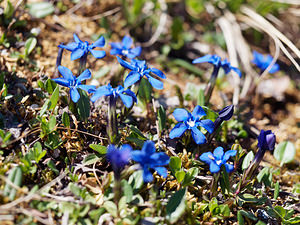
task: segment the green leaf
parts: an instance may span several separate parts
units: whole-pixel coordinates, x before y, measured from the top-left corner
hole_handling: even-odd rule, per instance
[[[176,171],[175,174],[175,176],[177,180],[179,183],[182,182],[186,174],[184,171]]]
[[[241,210],[238,212],[242,213],[240,214],[254,221],[257,221],[257,219],[253,213],[245,211],[246,210]]]
[[[150,102],[151,99],[152,87],[148,80],[144,78],[142,78],[140,82],[138,95],[138,99],[145,104],[149,102]]]
[[[141,170],[137,170],[139,171],[136,171],[129,177],[128,182],[132,187],[134,191],[137,191],[142,187],[143,183],[143,171]]]
[[[62,117],[62,121],[64,126],[70,128],[70,120],[69,116],[67,112],[63,112]]]
[[[99,161],[100,159],[97,155],[93,154],[90,154],[88,155],[84,158],[83,163],[85,165],[90,165],[95,163]]]
[[[239,224],[240,225],[244,225],[244,219],[240,210],[237,212],[238,225]]]
[[[294,157],[295,157],[296,151],[295,147],[293,143],[289,141],[284,141],[286,142],[282,142],[275,148],[274,152],[274,156],[277,160],[281,162],[280,166],[282,166],[282,165],[290,162],[293,161]]]
[[[117,207],[114,202],[110,201],[105,201],[107,202],[104,202],[103,206],[107,211],[109,213],[114,217],[117,217]]]
[[[96,151],[100,154],[103,155],[107,153],[107,147],[101,145],[95,144],[90,144],[89,147]]]
[[[280,189],[279,181],[277,181],[275,185],[274,196],[275,201],[277,198],[278,198]]]
[[[47,99],[41,109],[39,113],[39,116],[41,116],[45,114],[45,113],[48,109],[51,104],[49,99]]]
[[[15,186],[20,187],[22,182],[22,171],[20,167],[19,166],[11,169],[8,176],[8,180],[10,180]],[[4,188],[4,192],[3,192],[5,196],[8,196],[10,200],[14,200],[16,193],[17,190],[7,183],[6,183]]]
[[[5,19],[10,19],[12,16],[14,12],[14,8],[11,2],[9,1],[11,0],[8,0],[7,3],[6,7],[4,11],[4,15]]]
[[[169,166],[173,174],[175,175],[176,172],[180,170],[181,170],[181,159],[179,157],[173,156],[171,158],[170,156]]]
[[[206,116],[203,117],[203,119],[209,119],[213,121],[218,117],[218,113],[217,113],[209,108],[205,106],[201,106],[204,110],[206,112]]]
[[[48,126],[49,133],[54,131],[56,126],[56,119],[54,115],[51,115],[49,119]]]
[[[25,43],[25,52],[24,54],[26,58],[31,52],[32,52],[35,47],[37,43],[37,39],[34,37],[30,37]]]
[[[250,151],[245,157],[242,164],[242,168],[243,170],[247,169],[254,158],[254,155],[252,151]]]
[[[209,211],[213,214],[211,215],[215,215],[219,214],[219,208],[217,199],[215,197],[211,199],[208,206],[209,207]]]
[[[284,219],[284,218],[286,214],[286,210],[281,206],[278,206],[278,205],[274,207],[274,209],[281,218]]]
[[[169,200],[166,207],[166,213],[167,213],[166,217],[168,221],[172,224],[176,223],[177,221],[181,216],[184,212],[186,207],[186,198],[185,196],[186,192],[186,188],[184,188],[174,193]]]
[[[79,116],[81,120],[86,121],[90,114],[90,100],[86,92],[82,90],[78,89],[80,90],[78,90],[80,94],[80,98],[76,104],[77,106],[77,111]]]
[[[196,75],[200,77],[202,77],[204,73],[203,71],[199,69],[195,66],[189,62],[186,61],[181,59],[176,59],[171,62],[178,66],[182,67]]]
[[[272,174],[269,168],[267,167],[266,167],[262,169],[257,176],[258,183],[259,182],[263,182],[265,185],[270,187],[272,182]]]
[[[121,184],[123,188],[124,196],[126,196],[126,202],[128,203],[132,201],[133,195],[133,189],[131,185],[125,180],[123,179],[121,182]]]
[[[182,184],[184,186],[190,185],[191,183],[198,174],[199,173],[199,169],[195,167],[193,167],[189,169],[187,173],[186,173],[183,181]]]
[[[158,116],[159,130],[162,131],[164,130],[166,123],[166,113],[164,108],[162,107],[164,106],[160,106],[159,110],[158,111]]]
[[[59,97],[59,86],[56,86],[56,87],[53,92],[51,97],[50,98],[50,106],[48,108],[49,110],[53,110],[57,104]]]
[[[47,166],[54,172],[55,172],[56,175],[59,175],[59,171],[56,167],[53,161],[51,160],[50,159],[47,163]]]
[[[43,18],[47,16],[48,15],[52,14],[54,11],[54,7],[52,3],[48,2],[38,2],[34,3],[28,4],[29,9],[29,13],[33,16],[37,18]]]
[[[46,151],[44,150],[43,152],[42,147],[42,146],[40,142],[36,142],[34,145],[33,149],[34,159],[36,163],[40,163],[38,162],[46,155]]]
[[[56,82],[52,81],[54,80],[48,79],[45,84],[45,88],[48,93],[51,94],[52,94],[57,85]]]
[[[220,213],[225,217],[229,217],[230,215],[230,209],[228,205],[224,204],[219,206],[220,208]]]
[[[205,104],[205,99],[204,90],[203,89],[199,89],[198,97],[197,101],[197,105],[201,105],[200,106]]]

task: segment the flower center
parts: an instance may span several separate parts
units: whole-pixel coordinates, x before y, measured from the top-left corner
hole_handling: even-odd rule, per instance
[[[191,126],[189,127],[194,127],[195,125],[195,121],[191,119],[190,118],[188,122],[187,120],[187,125]]]
[[[126,55],[130,52],[127,50],[122,50],[122,54],[125,55]]]
[[[222,160],[217,160],[216,163],[218,165],[220,165],[222,162]]]

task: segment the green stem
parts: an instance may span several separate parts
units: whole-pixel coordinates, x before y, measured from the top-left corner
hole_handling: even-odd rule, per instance
[[[78,76],[86,69],[87,55],[89,54],[86,54],[84,55],[80,58],[80,62],[78,72]]]
[[[207,85],[205,89],[204,96],[205,94],[205,105],[208,105],[210,99],[215,85],[219,70],[220,67],[216,66],[214,66],[213,72]]]
[[[216,194],[217,186],[220,175],[220,172],[216,173],[213,174],[213,179],[211,185],[211,189],[210,198],[214,197]]]
[[[110,144],[116,144],[117,140],[118,132],[117,120],[116,109],[116,99],[114,96],[110,96],[109,98],[108,113],[108,117],[107,132],[109,139]]]

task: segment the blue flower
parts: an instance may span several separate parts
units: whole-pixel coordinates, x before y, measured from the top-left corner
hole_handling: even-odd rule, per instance
[[[163,84],[160,80],[153,78],[150,74],[152,73],[163,79],[167,78],[166,77],[163,72],[155,68],[148,68],[146,61],[142,60],[140,60],[132,59],[130,63],[121,59],[121,58],[117,56],[117,58],[120,64],[124,67],[131,70],[131,71],[127,76],[124,82],[124,87],[127,88],[140,80],[143,76],[147,77],[148,80],[153,87],[157,89],[163,89]]]
[[[216,55],[206,55],[204,56],[193,60],[192,63],[202,63],[207,62],[213,64],[215,67],[220,68],[222,67],[224,69],[225,73],[226,74],[230,72],[231,70],[235,71],[241,78],[241,72],[238,68],[231,66],[231,64],[226,59],[222,61],[220,56]]]
[[[214,129],[214,124],[211,120],[207,119],[205,120],[201,120],[201,117],[205,116],[206,114],[202,107],[198,105],[194,109],[192,113],[191,113],[184,109],[180,108],[175,109],[173,113],[173,115],[178,122],[175,126],[171,131],[169,135],[170,138],[173,139],[179,137],[187,130],[191,130],[192,136],[196,143],[198,144],[202,144],[206,142],[206,140],[205,136],[198,128],[199,126],[204,128],[210,133],[212,133]]]
[[[142,150],[138,150],[132,151],[132,159],[140,164],[140,165],[143,169],[143,176],[144,182],[149,182],[153,181],[153,177],[151,171],[149,170],[155,170],[160,175],[165,178],[167,177],[167,169],[161,166],[168,165],[169,161],[169,157],[166,153],[162,152],[157,153],[156,154],[155,149],[156,151],[154,142],[150,141],[146,141],[143,146]]]
[[[256,65],[256,66],[262,70],[264,70],[270,65],[273,60],[272,56],[270,55],[265,56],[255,51],[253,51],[253,60],[251,62]],[[270,68],[269,73],[274,73],[280,70],[279,65],[276,63]]]
[[[95,94],[91,97],[91,101],[94,102],[98,99],[103,96],[112,96],[115,98],[116,98],[120,97],[126,107],[129,108],[132,106],[133,102],[136,102],[137,104],[137,99],[135,94],[130,89],[126,89],[126,90],[120,85],[116,88],[111,88],[113,87],[109,84],[105,86],[102,86],[93,91],[94,93]]]
[[[257,146],[261,149],[265,151],[266,150],[268,150],[273,151],[274,149],[275,144],[276,140],[276,136],[275,135],[271,130],[266,130],[268,131],[261,130],[260,135],[258,137],[258,144]]]
[[[99,50],[94,50],[94,48],[99,47],[103,48],[105,44],[105,40],[103,36],[102,36],[94,43],[90,44],[86,41],[84,42],[80,40],[76,34],[73,35],[75,41],[66,45],[62,45],[61,43],[58,47],[63,48],[67,50],[72,52],[71,55],[71,60],[75,60],[85,55],[89,52],[91,52],[93,56],[99,59],[105,57],[106,54],[105,51]]]
[[[229,173],[233,171],[234,170],[234,166],[231,164],[227,163],[227,162],[231,156],[235,156],[237,152],[236,150],[229,150],[224,154],[223,148],[222,147],[218,147],[214,150],[213,154],[210,152],[203,153],[199,158],[200,158],[200,160],[208,164],[209,164],[211,173],[215,173],[219,172],[222,165],[225,165],[226,171]]]
[[[91,72],[87,69],[85,70],[76,78],[69,69],[63,66],[58,66],[58,69],[61,74],[64,77],[60,78],[51,79],[53,80],[57,83],[63,86],[70,88],[70,94],[72,101],[76,103],[79,100],[80,96],[80,95],[77,89],[79,88],[86,91],[90,93],[96,87],[93,85],[85,85],[81,84],[81,82],[87,79],[91,78]]]
[[[118,148],[114,145],[109,145],[107,149],[107,153],[106,156],[108,161],[109,161],[113,168],[113,170],[117,172],[125,167],[128,163],[131,158],[131,153],[132,149],[130,145],[124,144],[126,145],[123,145],[119,148]]]
[[[124,36],[121,43],[110,43],[111,47],[110,55],[118,55],[125,56],[131,59],[136,57],[140,55],[142,50],[140,46],[133,48],[129,48],[131,47],[133,43],[132,39],[128,36]]]
[[[223,121],[226,121],[230,119],[233,115],[234,111],[234,106],[232,105],[230,105],[225,107],[217,114],[219,114],[219,118]]]

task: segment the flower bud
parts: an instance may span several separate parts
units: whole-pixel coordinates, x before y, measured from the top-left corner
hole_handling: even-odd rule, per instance
[[[221,120],[225,121],[229,120],[232,116],[234,111],[234,106],[232,105],[230,105],[225,107],[219,112],[219,116]]]
[[[271,130],[266,130],[268,131],[261,130],[261,132],[259,136],[258,137],[258,145],[257,145],[260,149],[264,150],[268,150],[273,151],[274,149],[275,144],[276,140],[276,136],[275,135]]]

